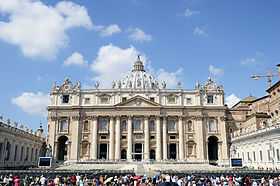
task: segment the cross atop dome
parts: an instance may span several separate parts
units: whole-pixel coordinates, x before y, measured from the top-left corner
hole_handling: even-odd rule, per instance
[[[132,72],[137,71],[141,71],[145,72],[143,63],[140,58],[140,54],[139,56],[138,54],[137,61],[134,63]]]

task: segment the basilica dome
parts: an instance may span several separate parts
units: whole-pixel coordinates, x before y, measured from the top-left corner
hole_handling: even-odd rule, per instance
[[[118,81],[114,81],[113,84],[113,88],[122,89],[156,89],[160,88],[159,82],[155,79],[152,75],[145,71],[143,62],[141,61],[139,55],[138,58],[136,62],[134,63],[133,68],[124,78]],[[161,88],[165,88],[166,85],[164,81],[161,85]]]

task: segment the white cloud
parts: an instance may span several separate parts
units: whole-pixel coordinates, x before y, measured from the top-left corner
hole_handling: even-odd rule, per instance
[[[128,28],[129,35],[128,37],[132,40],[138,42],[147,42],[152,40],[152,36],[149,34],[147,34],[142,30],[138,28],[130,28],[129,30]]]
[[[240,101],[240,98],[235,95],[236,94],[232,94],[228,96],[225,98],[226,103],[228,106],[230,108]]]
[[[99,81],[101,87],[111,88],[112,81],[122,79],[124,75],[125,75],[131,70],[134,63],[140,53],[139,51],[132,46],[128,48],[122,48],[111,44],[102,46],[99,50],[96,58],[91,65],[91,70],[97,75],[92,79],[95,81]],[[176,86],[182,71],[181,68],[174,72],[169,72],[163,69],[160,69],[156,71],[151,67],[150,62],[148,62],[147,57],[142,53],[141,59],[144,63],[147,69],[153,74],[160,80],[165,80],[168,87],[172,87]]]
[[[211,75],[215,77],[221,76],[224,75],[224,70],[221,68],[216,67],[212,65],[211,66],[210,64],[208,69],[210,74]]]
[[[163,69],[159,69],[156,73],[157,78],[161,81],[165,81],[169,88],[174,88],[178,85],[176,84],[180,81],[180,77],[182,74],[183,70],[184,69],[180,68],[174,72],[169,72]]]
[[[184,15],[187,17],[190,17],[197,14],[200,14],[200,11],[190,10],[192,9],[187,8],[185,11]]]
[[[256,58],[252,57],[254,58],[248,58],[242,59],[240,63],[243,65],[247,65],[256,64],[257,62]]]
[[[193,29],[193,34],[196,36],[207,36],[208,35],[204,29],[200,27],[195,27],[194,31]]]
[[[76,65],[77,66],[86,66],[87,64],[87,60],[86,62],[83,56],[83,55],[78,52],[75,52],[73,53],[65,60],[63,64],[66,66]]]
[[[66,47],[69,41],[67,33],[68,30],[76,27],[83,27],[89,29],[93,27],[92,21],[87,12],[86,8],[70,1],[63,1],[59,2],[54,6],[47,5],[40,1],[30,0],[10,0],[6,1],[2,0],[0,3],[0,15],[4,15],[8,17],[7,21],[0,21],[0,39],[8,43],[18,46],[26,57],[36,57],[53,58],[61,48]]]
[[[122,31],[120,27],[116,24],[114,24],[110,25],[105,27],[106,26],[99,26],[95,27],[97,28],[96,30],[100,32],[100,34],[102,37],[111,36],[114,34],[120,33]]]
[[[19,107],[25,112],[29,114],[34,115],[46,116],[47,114],[47,107],[49,103],[50,99],[49,95],[41,92],[34,93],[32,92],[25,92],[20,95],[21,96],[16,97],[11,100],[13,104],[17,105]]]

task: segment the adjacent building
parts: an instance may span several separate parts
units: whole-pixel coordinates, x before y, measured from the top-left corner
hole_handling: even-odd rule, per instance
[[[196,83],[194,90],[183,89],[179,82],[176,89],[168,89],[165,82],[160,82],[145,70],[143,63],[138,57],[132,69],[123,79],[114,81],[111,88],[105,89],[100,87],[97,81],[94,89],[82,89],[80,83],[73,84],[67,77],[62,84],[53,86],[50,94],[51,102],[48,108],[48,143],[52,148],[52,156],[59,161],[77,162],[82,161],[158,161],[176,161],[227,165],[229,161],[229,130],[226,117],[228,110],[224,103],[224,91],[222,86],[218,85],[210,78],[203,85]]]
[[[280,116],[279,112],[280,106],[280,80],[267,90],[267,95],[259,98],[250,96],[242,100],[230,109],[231,123],[232,121],[231,140],[231,145],[230,152],[232,158],[243,158],[243,165],[257,169],[280,169]]]
[[[35,133],[31,130],[23,127],[24,126],[19,124],[8,119],[4,120],[3,117],[0,117],[0,169],[7,168],[17,168],[26,167],[37,166],[37,161],[42,149],[43,144],[45,140],[43,136],[43,131],[42,127],[38,129]]]

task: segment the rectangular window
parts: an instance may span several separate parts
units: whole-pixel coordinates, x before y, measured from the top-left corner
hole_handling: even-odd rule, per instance
[[[107,137],[103,135],[99,137],[102,139],[107,139]]]
[[[101,97],[100,99],[100,103],[103,104],[108,104],[109,102],[109,97]]]
[[[214,102],[214,100],[213,97],[214,99],[213,95],[207,95],[207,104],[213,104]]]
[[[127,100],[127,98],[126,97],[122,97],[122,102],[126,102]]]
[[[133,130],[141,130],[141,119],[137,118],[134,118],[132,122],[134,123],[132,123],[133,125]]]
[[[151,141],[152,140],[155,139],[155,136],[150,136]]]
[[[108,118],[102,117],[101,116],[98,120],[98,127],[99,131],[107,131],[108,129],[108,122],[109,124]]]
[[[174,119],[170,120],[172,119],[168,120],[168,131],[176,131],[176,121]]]
[[[84,100],[85,105],[86,104],[90,104],[90,98],[86,97]]]
[[[154,120],[150,120],[149,123],[149,130],[151,131],[155,131],[155,121]]]
[[[121,130],[123,131],[127,131],[127,124],[126,120],[122,120],[121,123]]]
[[[262,163],[263,160],[262,151],[259,151],[260,155],[260,160]]]
[[[174,96],[168,96],[167,98],[167,102],[170,104],[175,104],[176,102],[176,97]]]
[[[66,119],[64,119],[60,121],[59,128],[59,132],[68,132],[68,120]]]
[[[176,136],[170,136],[170,139],[176,139]]]
[[[89,130],[89,123],[86,119],[86,121],[84,121],[83,130],[84,132],[88,132]]]
[[[124,135],[123,134],[121,138],[123,139],[126,139],[126,136]]]
[[[154,97],[150,97],[150,101],[155,102],[155,98]]]
[[[208,131],[211,132],[217,132],[217,124],[216,120],[212,119],[211,118],[208,122]]]
[[[192,105],[192,99],[190,98],[186,98],[186,104],[190,105],[191,103]]]
[[[69,95],[63,95],[62,98],[62,103],[66,103],[65,104],[69,103]]]

